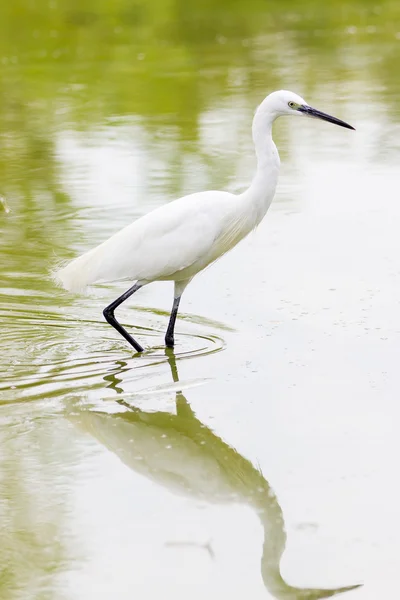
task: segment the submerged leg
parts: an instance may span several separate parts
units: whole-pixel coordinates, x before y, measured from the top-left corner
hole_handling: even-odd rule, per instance
[[[175,282],[174,294],[174,298],[173,305],[167,330],[165,337],[165,343],[167,347],[172,348],[174,347],[174,330],[181,297],[184,290],[190,281],[191,280],[186,280],[188,281]]]
[[[134,347],[137,352],[143,352],[143,347],[137,342],[134,339],[120,324],[116,319],[114,315],[114,310],[128,298],[134,293],[142,287],[142,284],[137,283],[129,289],[123,294],[114,301],[103,310],[103,314],[107,322],[111,325]]]

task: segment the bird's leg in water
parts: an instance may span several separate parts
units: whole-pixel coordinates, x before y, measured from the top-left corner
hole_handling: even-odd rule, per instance
[[[177,296],[174,300],[172,309],[168,326],[165,338],[165,342],[166,346],[170,348],[174,347],[174,331],[176,319],[180,302],[181,296]]]
[[[114,315],[115,309],[134,293],[143,286],[137,283],[129,289],[123,294],[114,301],[103,310],[103,314],[107,322],[111,325],[134,347],[137,352],[143,352],[143,347],[137,342],[134,339],[121,325],[116,319]]]

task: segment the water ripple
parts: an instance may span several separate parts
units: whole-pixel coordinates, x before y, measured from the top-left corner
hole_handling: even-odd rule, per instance
[[[164,346],[159,345],[165,330],[159,326],[160,317],[168,318],[168,313],[154,309],[144,308],[134,309],[133,313],[139,312],[149,323],[144,326],[129,326],[133,336],[137,336],[147,349],[141,354],[135,354],[105,322],[82,318],[76,319],[63,313],[63,309],[45,306],[15,306],[11,309],[0,306],[0,319],[3,324],[3,340],[10,353],[2,358],[0,367],[5,375],[0,384],[0,403],[8,403],[55,398],[71,394],[91,393],[109,388],[117,389],[119,381],[115,374],[124,375],[124,382],[135,386],[139,379],[159,376],[159,369],[167,360]],[[230,330],[224,324],[191,315],[183,315],[179,326],[197,330],[177,333],[176,361],[213,354],[224,349],[226,343],[217,330]],[[158,327],[154,326],[156,316]]]

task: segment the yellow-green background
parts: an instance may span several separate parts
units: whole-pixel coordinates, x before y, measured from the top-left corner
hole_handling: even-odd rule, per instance
[[[322,597],[297,588],[330,588],[364,582],[351,598],[394,597],[400,532],[397,516],[398,395],[400,214],[398,204],[400,9],[399,2],[215,0],[82,1],[15,0],[0,3],[0,192],[11,212],[0,211],[0,596],[2,600],[117,598],[287,598]],[[48,275],[55,264],[93,246],[133,219],[178,196],[203,189],[244,190],[255,169],[250,131],[253,110],[270,90],[290,88],[317,107],[355,125],[355,133],[312,121],[281,119],[273,132],[283,163],[276,201],[258,233],[187,288],[177,329],[177,365],[182,384],[173,383],[162,343],[172,293],[167,284],[148,287],[120,313],[149,352],[139,359],[102,320],[101,310],[123,287],[103,285],[84,297],[58,291]],[[119,398],[139,408],[130,425],[112,413],[129,409],[115,402]],[[290,541],[282,563],[285,585],[277,571],[284,545],[282,513]]]

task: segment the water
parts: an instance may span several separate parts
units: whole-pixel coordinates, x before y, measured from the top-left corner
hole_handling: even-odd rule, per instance
[[[231,2],[112,2],[90,3],[17,0],[0,6],[0,131],[2,146],[0,157],[1,296],[0,389],[0,599],[171,598],[320,598],[324,589],[363,584],[345,597],[364,600],[391,597],[397,588],[400,527],[398,516],[398,351],[400,342],[398,156],[400,10],[396,3],[332,2],[325,6],[313,1],[264,4],[255,0]],[[175,355],[162,347],[173,292],[170,284],[152,284],[120,308],[121,319],[148,350],[138,357],[102,319],[102,309],[125,288],[120,285],[100,285],[87,296],[72,296],[55,288],[48,274],[55,264],[93,246],[130,221],[179,195],[209,188],[239,191],[248,184],[255,166],[250,132],[252,112],[268,91],[283,87],[300,93],[313,105],[355,125],[357,133],[304,119],[280,120],[273,133],[283,161],[278,193],[263,225],[235,250],[192,282],[183,298]]]

